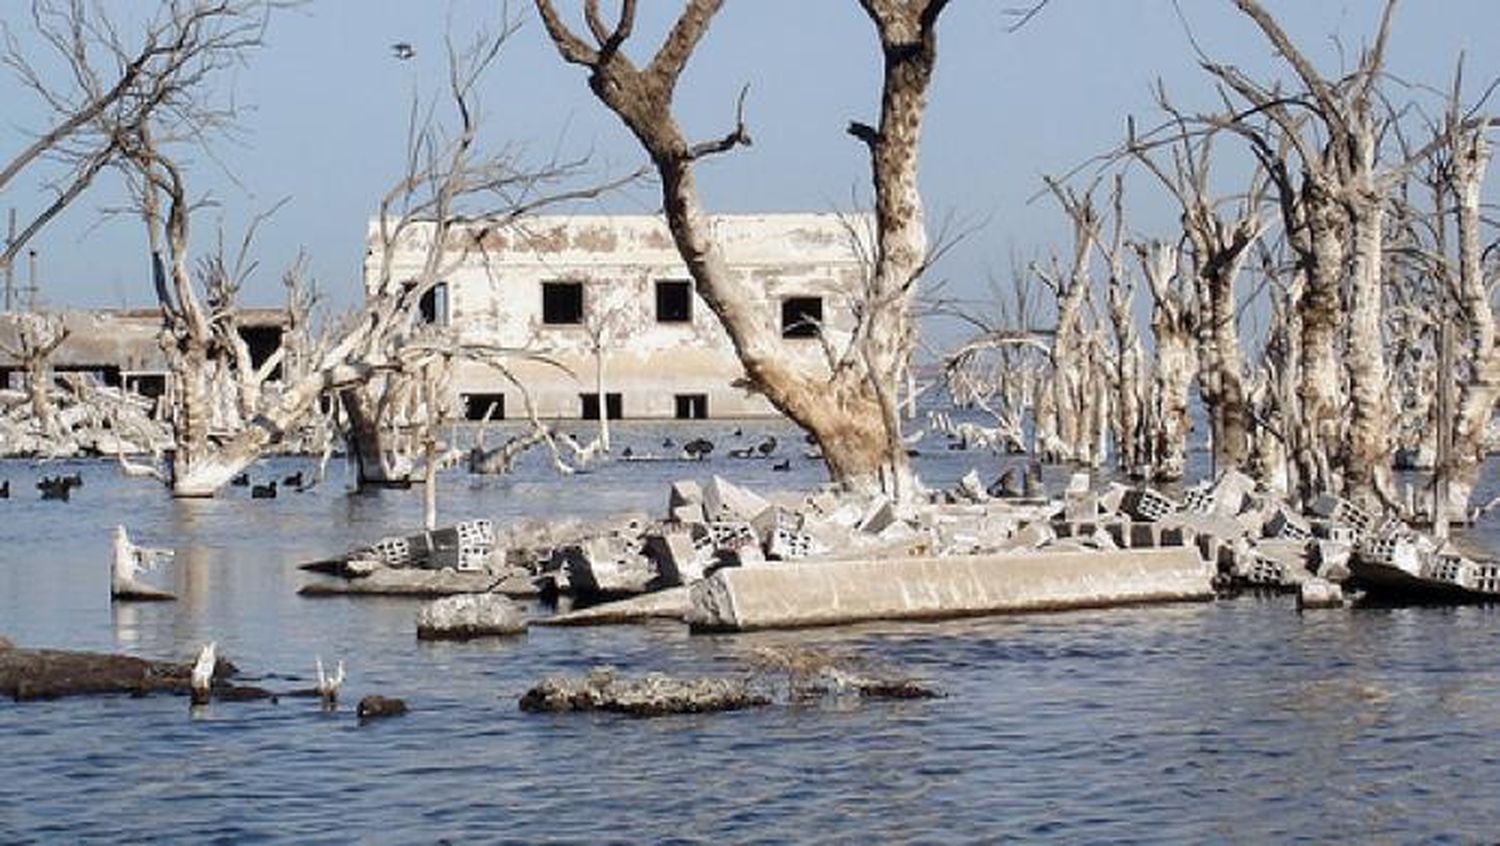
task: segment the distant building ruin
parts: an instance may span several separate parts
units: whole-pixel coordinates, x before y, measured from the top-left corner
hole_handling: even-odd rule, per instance
[[[98,310],[63,310],[50,313],[60,317],[69,335],[50,356],[49,365],[55,378],[72,373],[100,386],[121,388],[150,398],[159,398],[172,390],[168,365],[160,343],[163,318],[159,309],[102,309]],[[256,366],[262,364],[279,346],[289,318],[285,309],[241,308],[238,315],[241,336],[245,338]],[[17,316],[25,312],[0,312],[0,389],[22,389],[25,377],[25,367],[5,351],[18,348]]]
[[[759,417],[777,413],[765,399],[738,386],[744,373],[725,330],[696,292],[663,218],[652,215],[533,217],[496,226],[476,224],[455,231],[440,283],[421,302],[423,320],[452,327],[461,342],[529,350],[563,366],[516,358],[509,366],[545,418],[597,419],[598,415],[641,419]],[[790,356],[808,371],[827,366],[825,345],[842,350],[854,325],[852,303],[862,285],[864,269],[847,219],[831,214],[714,215],[713,229],[732,273],[760,301],[766,323],[778,327]],[[494,369],[474,362],[457,364],[453,381],[465,418],[518,418],[526,414],[521,392]],[[431,228],[416,227],[397,249],[391,269],[394,281],[418,276],[426,257]],[[370,223],[366,284],[373,287],[380,271],[379,222]],[[595,388],[595,338],[607,372],[603,399]],[[853,227],[868,226],[866,218],[855,217]]]

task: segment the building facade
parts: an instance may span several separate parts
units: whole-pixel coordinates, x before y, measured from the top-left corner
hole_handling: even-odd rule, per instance
[[[650,419],[769,416],[777,413],[765,399],[741,387],[743,372],[726,332],[696,292],[662,217],[646,215],[532,217],[500,227],[471,226],[455,234],[438,286],[422,302],[424,320],[449,326],[462,342],[526,351],[548,358],[549,363],[513,356],[507,366],[529,393],[539,415],[548,418],[594,418],[602,411],[612,417]],[[735,282],[751,292],[767,324],[781,333],[787,356],[809,370],[827,367],[827,349],[842,349],[853,326],[853,301],[866,273],[847,220],[831,214],[716,215],[711,223]],[[461,413],[469,419],[525,417],[522,392],[492,367],[466,360],[456,365],[453,383]],[[427,244],[420,229],[393,253],[391,279],[415,278],[426,260]],[[371,223],[367,286],[374,285],[380,271],[379,221]],[[596,389],[596,367],[603,363],[604,397]],[[869,222],[855,217],[855,229]]]

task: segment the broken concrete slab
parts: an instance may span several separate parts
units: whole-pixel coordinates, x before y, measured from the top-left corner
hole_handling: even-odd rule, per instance
[[[435,600],[419,609],[416,620],[416,635],[421,640],[464,639],[525,633],[527,621],[522,609],[509,598],[499,594],[482,593],[450,596]]]
[[[581,543],[562,548],[559,552],[563,559],[569,586],[576,592],[585,595],[612,596],[643,593],[658,576],[657,568],[651,560],[642,554],[643,540],[617,535],[608,535],[586,539]]]
[[[644,554],[655,563],[661,584],[671,586],[688,584],[703,578],[707,570],[714,562],[714,546],[708,528],[700,524],[690,524],[681,528],[665,531],[661,535],[647,536],[644,546]]]
[[[1341,587],[1337,584],[1318,578],[1313,578],[1302,582],[1299,589],[1297,605],[1300,610],[1332,608],[1343,607],[1344,599]]]
[[[715,474],[703,491],[703,503],[706,516],[710,521],[723,520],[749,521],[771,504],[766,499],[745,488],[733,484]]]
[[[1137,603],[1212,599],[1212,572],[1191,549],[1167,549],[1123,552],[1026,553],[894,559],[865,558],[839,562],[789,563],[767,568],[721,570],[691,588],[693,607],[689,620],[694,630],[730,631],[842,624],[876,619],[933,619],[1011,612],[1057,610]]]
[[[452,570],[420,570],[380,568],[361,578],[320,581],[307,584],[299,590],[299,595],[311,597],[375,595],[388,596],[432,597],[471,593],[498,592],[514,594],[506,585],[524,585],[524,589],[518,595],[535,595],[535,588],[530,584],[531,574],[522,572],[487,573],[475,573]]]
[[[579,626],[635,623],[653,619],[685,620],[691,606],[688,587],[680,586],[546,617],[533,619],[532,624],[544,626]]]

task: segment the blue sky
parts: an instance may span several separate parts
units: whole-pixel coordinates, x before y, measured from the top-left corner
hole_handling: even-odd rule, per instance
[[[1155,115],[1149,86],[1160,77],[1183,106],[1213,105],[1213,91],[1170,0],[1055,0],[1023,30],[1008,33],[1010,0],[955,0],[940,24],[940,58],[923,150],[924,188],[931,223],[948,216],[980,226],[934,270],[956,293],[984,297],[986,275],[1006,273],[1010,255],[1039,256],[1065,245],[1069,227],[1054,203],[1033,199],[1043,173],[1062,173],[1119,142],[1128,113],[1149,124]],[[290,197],[259,237],[261,270],[246,295],[258,305],[278,302],[280,269],[305,247],[320,284],[335,305],[348,305],[357,296],[364,226],[385,187],[399,175],[406,117],[413,92],[432,96],[444,82],[444,33],[462,41],[497,21],[503,5],[493,0],[315,0],[272,21],[267,44],[224,81],[243,110],[239,137],[215,145],[216,162],[192,153],[194,192],[218,203],[195,216],[195,246],[208,251],[222,219],[234,238],[248,216]],[[848,119],[875,120],[879,96],[879,57],[872,28],[853,0],[730,0],[683,76],[678,97],[678,117],[692,135],[707,138],[728,130],[740,85],[750,83],[747,114],[755,146],[702,163],[699,174],[706,205],[715,212],[846,209],[869,192],[864,148],[842,132]],[[560,62],[527,3],[514,0],[509,11],[525,20],[482,88],[483,136],[489,147],[513,145],[534,159],[589,154],[595,174],[622,173],[643,161],[634,141],[588,92],[581,69]],[[49,305],[150,305],[142,227],[130,219],[100,217],[122,197],[108,179],[32,243],[40,254],[43,297]],[[1400,79],[1446,86],[1460,50],[1467,50],[1469,89],[1476,92],[1500,73],[1500,58],[1491,47],[1500,26],[1500,4],[1489,0],[1408,0],[1398,11],[1389,67]],[[1375,26],[1379,2],[1267,1],[1288,30],[1330,72],[1346,66]],[[1203,49],[1260,77],[1285,76],[1257,31],[1225,0],[1181,0],[1182,12]],[[39,113],[9,76],[0,76],[0,101],[8,105],[0,134],[0,159],[8,159],[40,125]],[[1143,235],[1174,235],[1172,219],[1157,192],[1142,180],[1131,189],[1132,225]],[[637,58],[654,47],[679,3],[647,0],[633,44]],[[0,199],[24,215],[44,202],[44,169],[21,176]],[[649,185],[589,205],[603,211],[653,211],[660,205]],[[0,0],[0,16],[27,48],[25,0]],[[400,62],[389,49],[397,41],[410,42],[417,55]],[[574,22],[581,2],[557,0]]]

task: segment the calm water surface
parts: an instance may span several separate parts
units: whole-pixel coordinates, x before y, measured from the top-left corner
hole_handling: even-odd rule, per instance
[[[180,697],[100,698],[0,706],[0,842],[781,842],[1416,842],[1496,842],[1500,832],[1500,612],[1490,608],[1331,611],[1301,615],[1283,598],[907,625],[890,624],[736,636],[689,636],[679,625],[534,631],[520,638],[459,644],[417,643],[412,600],[298,598],[299,564],[419,523],[420,490],[348,496],[340,473],[315,492],[252,503],[242,488],[208,502],[173,502],[150,484],[119,480],[109,465],[0,463],[17,497],[0,503],[0,632],[20,644],[187,658],[206,640],[273,689],[306,685],[315,655],[348,663],[347,704],[372,691],[408,698],[410,715],[360,727],[348,706],[329,716],[307,700],[215,704],[194,717]],[[542,676],[611,662],[629,672],[732,673],[755,647],[785,644],[828,648],[895,662],[949,692],[947,699],[910,703],[816,706],[658,719],[521,714],[516,697]],[[442,518],[595,515],[664,507],[666,480],[718,470],[759,487],[813,484],[819,466],[796,459],[792,474],[722,457],[708,466],[617,464],[565,482],[534,465],[505,480],[443,479]],[[109,529],[123,521],[141,544],[176,547],[178,560],[156,576],[182,597],[175,603],[112,606],[108,598]],[[37,473],[79,468],[87,481],[70,504],[38,501],[30,486]],[[922,458],[928,483],[947,484],[983,456],[940,452]],[[662,429],[625,428],[616,440],[641,452],[659,445]],[[255,468],[265,479],[310,465],[278,458]],[[1500,486],[1493,466],[1482,490]],[[721,449],[736,443],[723,426]]]

